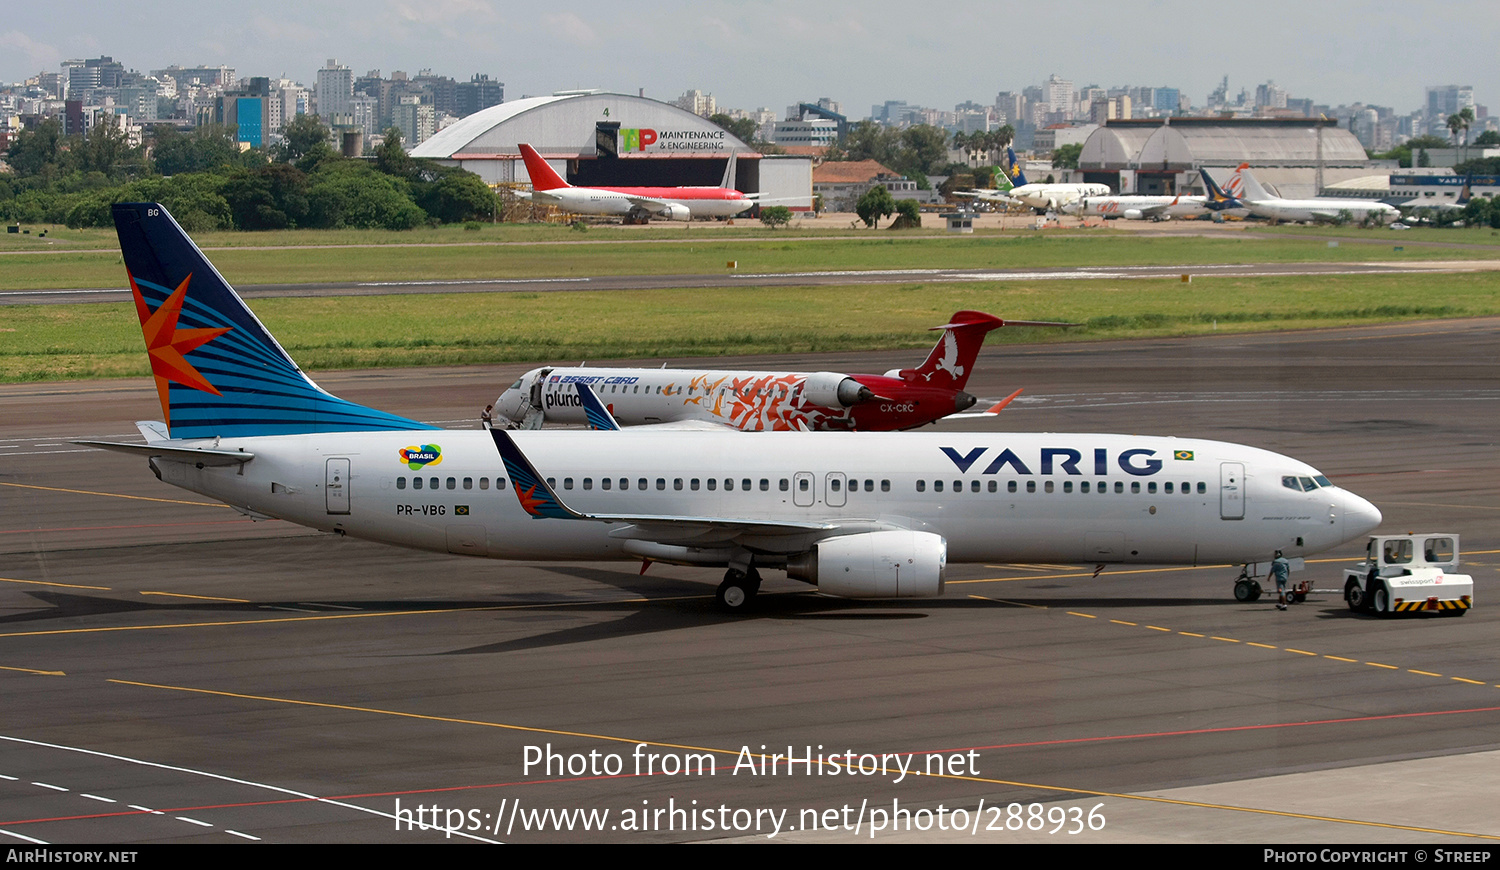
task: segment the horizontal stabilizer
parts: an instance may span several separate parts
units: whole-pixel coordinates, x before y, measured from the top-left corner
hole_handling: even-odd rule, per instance
[[[243,451],[232,451],[167,445],[161,442],[142,444],[81,440],[75,440],[70,443],[118,452],[145,456],[149,458],[158,457],[208,466],[228,466],[246,463],[255,458],[255,454]]]

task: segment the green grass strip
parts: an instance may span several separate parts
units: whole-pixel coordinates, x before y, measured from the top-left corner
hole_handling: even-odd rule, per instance
[[[1214,332],[1291,329],[1500,314],[1500,271],[1475,273],[1195,279],[1190,285],[1173,280],[1003,282],[550,293],[457,294],[256,300],[251,306],[299,363],[309,370],[414,366],[828,352],[930,347],[935,338],[926,328],[944,323],[953,311],[972,307],[1009,319],[1062,320],[1085,324],[1078,329],[1001,329],[988,338],[990,344],[1184,335]],[[5,307],[0,324],[0,382],[146,375],[149,371],[136,315],[129,303]]]

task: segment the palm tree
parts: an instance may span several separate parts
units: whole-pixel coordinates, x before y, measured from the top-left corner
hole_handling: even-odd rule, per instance
[[[1447,119],[1447,125],[1457,147],[1459,140],[1459,132],[1463,132],[1464,159],[1466,162],[1467,135],[1475,118],[1473,108],[1465,107],[1457,113],[1450,115]]]

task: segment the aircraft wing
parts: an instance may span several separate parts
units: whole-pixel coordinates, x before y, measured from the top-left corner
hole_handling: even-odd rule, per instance
[[[634,205],[653,211],[659,211],[669,209],[674,203],[648,197],[631,196],[626,198]]]
[[[694,542],[699,544],[728,542],[744,536],[756,537],[823,534],[843,529],[839,523],[809,522],[733,517],[627,514],[589,514],[576,511],[565,505],[531,464],[505,430],[492,428],[491,434],[513,484],[522,508],[534,518],[584,520],[628,525],[611,533],[613,537],[640,539],[664,543]],[[871,521],[859,521],[861,530]]]
[[[956,191],[954,195],[966,198],[971,198],[983,201],[1010,204],[1021,202],[1014,197],[1008,195],[1004,192],[996,189],[971,189],[973,190]]]

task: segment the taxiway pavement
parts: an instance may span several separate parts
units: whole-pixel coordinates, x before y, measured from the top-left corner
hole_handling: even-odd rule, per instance
[[[1309,560],[1315,595],[1286,612],[1232,600],[1233,568],[1172,569],[1059,565],[951,565],[945,598],[896,602],[823,600],[796,583],[769,577],[757,613],[727,618],[712,608],[718,572],[657,565],[506,563],[408,551],[251,520],[155,480],[141,460],[72,446],[70,439],[131,437],[133,420],[159,418],[154,388],[144,380],[0,386],[0,839],[7,843],[200,842],[676,841],[750,837],[785,839],[872,839],[905,839],[1205,842],[1456,842],[1500,837],[1494,806],[1500,733],[1500,449],[1500,318],[1306,332],[995,348],[983,352],[968,390],[989,399],[1026,389],[998,418],[945,421],[943,429],[1165,433],[1250,443],[1301,458],[1382,508],[1386,530],[1460,532],[1478,603],[1467,617],[1384,620],[1348,613],[1336,587],[1341,564],[1359,557],[1359,542]],[[317,378],[336,395],[443,425],[464,428],[526,365],[335,373]],[[924,776],[739,766],[791,753],[912,754]],[[879,371],[911,364],[909,352],[712,361],[714,365]],[[621,771],[524,769],[528,746],[621,762]],[[636,758],[654,754],[659,767],[702,754],[713,773],[635,775]]]

